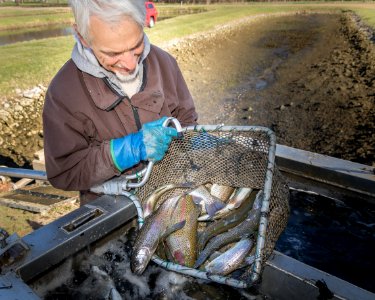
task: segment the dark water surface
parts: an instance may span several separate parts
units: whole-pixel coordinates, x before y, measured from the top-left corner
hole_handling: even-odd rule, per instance
[[[335,200],[298,191],[292,191],[290,200],[291,212],[287,227],[277,242],[276,250],[316,268],[322,270],[370,291],[375,292],[374,278],[373,274],[375,267],[375,204],[353,199]]]
[[[25,31],[26,30],[19,30],[9,31],[9,34],[5,35],[0,35],[0,46],[26,41],[41,39],[54,37],[70,35],[74,32],[71,26],[62,25],[64,26],[57,26],[59,27],[53,26],[43,27]]]
[[[73,34],[73,30],[72,26],[60,25],[62,26],[49,26],[37,27],[25,30],[14,30],[8,31],[6,35],[0,35],[0,46],[12,44],[25,41],[35,40],[48,38],[71,35]],[[157,20],[159,21],[167,19],[172,17],[162,17]]]

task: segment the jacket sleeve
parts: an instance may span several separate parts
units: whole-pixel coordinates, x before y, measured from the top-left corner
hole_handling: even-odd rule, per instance
[[[84,131],[84,124],[88,119],[77,113],[70,107],[64,105],[64,93],[55,92],[52,85],[47,92],[43,112],[44,149],[45,153],[46,167],[47,175],[48,179],[53,186],[65,190],[87,190],[93,186],[119,174],[112,161],[109,146],[109,141],[95,142],[90,141]]]

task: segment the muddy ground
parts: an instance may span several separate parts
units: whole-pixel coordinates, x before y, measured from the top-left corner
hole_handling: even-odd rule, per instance
[[[270,127],[277,133],[277,143],[329,155],[375,166],[374,150],[375,142],[375,44],[369,38],[373,34],[349,15],[299,14],[285,16],[262,16],[218,27],[213,31],[170,43],[166,47],[177,59],[196,103],[200,124],[257,125]],[[10,225],[5,227],[11,233],[16,232],[23,235],[78,207],[78,203],[62,211],[55,210],[49,214],[42,216],[23,211],[0,207],[0,223]]]
[[[174,46],[168,48],[177,59],[196,102],[200,124],[253,125],[267,126],[274,130],[277,136],[277,143],[289,146],[375,166],[375,50],[373,33],[350,14],[335,15],[299,13],[295,15],[266,17],[235,23],[229,26],[218,27],[215,31],[177,42]]]

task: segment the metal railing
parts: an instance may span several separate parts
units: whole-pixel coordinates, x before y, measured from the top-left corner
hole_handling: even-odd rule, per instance
[[[17,168],[0,167],[0,176],[5,176],[19,178],[27,178],[39,180],[48,180],[47,175],[45,171],[41,171],[29,169]]]

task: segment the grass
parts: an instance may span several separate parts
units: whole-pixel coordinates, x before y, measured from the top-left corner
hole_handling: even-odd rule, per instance
[[[371,8],[373,9],[365,8],[359,8],[355,9],[356,13],[360,16],[363,21],[372,27],[375,28],[375,7]]]
[[[34,9],[26,8],[0,8],[0,31],[22,28],[26,28],[52,24],[64,24],[73,22],[73,18],[71,13],[68,8],[46,8],[42,9],[32,8]]]
[[[1,54],[0,57],[1,64],[0,69],[0,89],[2,96],[8,96],[13,94],[15,88],[26,89],[32,87],[40,83],[47,84],[64,62],[68,60],[74,43],[73,37],[70,36],[66,37],[60,37],[27,42],[18,43],[0,47]]]
[[[267,14],[283,12],[294,12],[302,9],[302,5],[261,5],[213,5],[210,10],[199,14],[178,16],[172,19],[165,20],[152,29],[147,31],[153,43],[158,44],[171,39],[178,38],[198,32],[212,29],[217,25],[226,23],[236,19],[238,19],[259,14]],[[330,8],[326,9],[331,11],[335,9]]]
[[[80,204],[76,203],[64,203],[63,205],[59,205],[50,209],[44,213],[35,213],[31,212],[21,209],[17,209],[4,206],[0,206],[0,228],[4,229],[10,234],[17,233],[21,237],[26,235],[30,233],[34,230],[53,221],[54,220],[78,208]]]
[[[33,229],[31,225],[31,221],[36,217],[36,214],[27,211],[9,208],[10,207],[0,206],[0,220],[1,228],[5,229],[10,235],[16,232],[19,236],[23,236],[33,231]],[[22,222],[19,221],[22,220]]]
[[[371,26],[375,27],[375,3],[348,3],[344,2],[328,3],[276,3],[237,5],[183,6],[184,8],[191,7],[196,10],[207,10],[198,14],[183,15],[158,22],[154,28],[145,30],[149,36],[152,43],[159,45],[170,40],[203,31],[212,29],[219,24],[227,23],[233,20],[259,14],[266,14],[284,12],[294,12],[303,10],[310,11],[318,11],[337,12],[343,9],[349,9],[356,12]],[[48,85],[54,75],[70,56],[74,40],[71,36],[24,42],[0,47],[0,98],[13,96],[16,88],[27,89],[40,83]],[[19,25],[21,19],[29,26],[40,24],[48,24],[54,20],[63,23],[72,22],[71,13],[64,8],[27,9],[0,8],[0,27],[13,22]],[[165,12],[181,9],[180,5],[157,5],[161,16]]]

